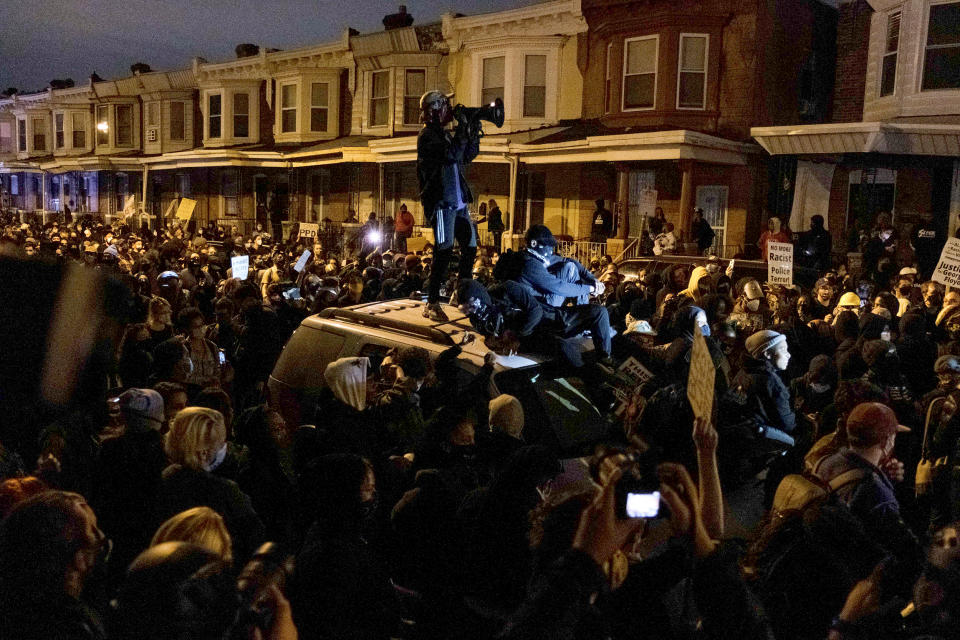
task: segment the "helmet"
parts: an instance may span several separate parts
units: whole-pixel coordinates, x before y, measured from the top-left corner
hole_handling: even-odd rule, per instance
[[[855,307],[859,308],[861,303],[860,297],[856,293],[852,292],[846,292],[841,296],[839,300],[838,305],[842,307]]]
[[[526,242],[529,246],[535,241],[542,246],[554,246],[558,243],[549,228],[542,224],[538,224],[530,227],[526,234]]]
[[[745,283],[743,290],[743,294],[746,299],[751,300],[763,298],[764,296],[762,288],[756,280],[751,280]]]
[[[449,99],[455,94],[446,94],[436,89],[428,91],[421,96],[419,105],[421,111],[425,111],[433,105]]]

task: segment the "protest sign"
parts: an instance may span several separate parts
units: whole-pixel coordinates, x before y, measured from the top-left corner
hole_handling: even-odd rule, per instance
[[[631,356],[618,367],[618,371],[631,377],[636,384],[640,384],[648,381],[654,377],[652,373],[647,369],[637,360]]]
[[[318,223],[300,223],[299,228],[299,236],[309,238],[316,238],[318,233],[319,227]]]
[[[960,287],[960,239],[954,238],[949,238],[946,242],[942,251],[935,270],[932,276],[932,280],[946,286]]]
[[[793,284],[793,245],[789,243],[768,242],[767,247],[768,275],[768,283],[772,285],[780,285],[789,286]]]
[[[300,257],[294,266],[294,270],[299,273],[302,272],[311,254],[311,250],[304,250]]]
[[[184,221],[190,221],[197,203],[197,201],[189,198],[182,198],[176,213],[176,219]]]
[[[242,280],[246,280],[249,272],[249,256],[235,256],[231,258],[232,277]]]
[[[858,274],[862,272],[863,258],[863,254],[858,252],[847,252],[847,272],[851,274]]]
[[[705,340],[698,324],[695,328],[687,387],[687,395],[696,418],[712,419],[712,414],[714,398],[714,388],[716,371]]]

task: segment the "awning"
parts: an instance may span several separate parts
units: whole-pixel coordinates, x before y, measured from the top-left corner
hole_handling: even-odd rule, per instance
[[[751,128],[751,135],[770,155],[797,155],[879,153],[902,155],[960,156],[960,125],[882,123],[884,122],[859,122],[849,123]]]

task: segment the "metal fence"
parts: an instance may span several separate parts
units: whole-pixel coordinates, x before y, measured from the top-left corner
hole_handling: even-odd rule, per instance
[[[558,241],[557,250],[559,254],[565,257],[573,258],[584,264],[588,264],[591,259],[596,258],[600,258],[607,253],[607,246],[605,242],[601,243],[585,241]]]

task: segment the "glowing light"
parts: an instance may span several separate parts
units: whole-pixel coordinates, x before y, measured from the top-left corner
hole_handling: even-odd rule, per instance
[[[381,235],[379,231],[373,230],[367,234],[367,239],[370,244],[378,244],[381,240]]]
[[[108,130],[108,124],[106,121],[102,121],[98,123],[97,124],[97,130],[103,132],[107,132]]]

